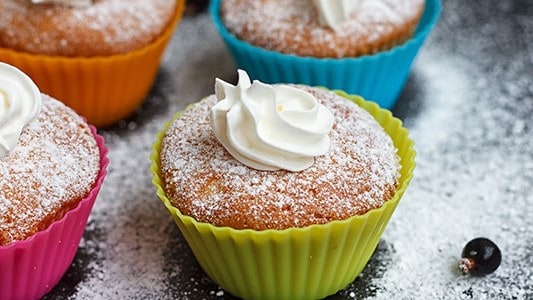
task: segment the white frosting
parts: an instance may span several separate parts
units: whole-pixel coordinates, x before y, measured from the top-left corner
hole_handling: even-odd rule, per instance
[[[352,12],[356,10],[361,1],[362,0],[311,0],[317,9],[320,19],[321,24],[327,25],[335,30],[343,21],[347,19]]]
[[[333,114],[312,95],[299,89],[285,85],[267,85],[255,80],[252,85],[248,76],[245,71],[239,70],[239,83],[235,86],[216,78],[215,92],[219,102],[211,109],[211,121],[215,136],[233,157],[249,167],[260,170],[274,170],[283,169],[291,171],[301,171],[311,166],[314,161],[314,156],[324,155],[330,148],[330,140],[328,136],[333,124]]]
[[[39,90],[32,80],[25,74],[16,68],[0,62],[0,158],[6,156],[16,145],[22,129],[37,116],[40,111],[41,105],[41,95]]]
[[[92,4],[93,0],[31,0],[32,3],[37,4],[44,4],[48,3],[61,4],[70,6],[79,7],[87,6],[91,4]]]

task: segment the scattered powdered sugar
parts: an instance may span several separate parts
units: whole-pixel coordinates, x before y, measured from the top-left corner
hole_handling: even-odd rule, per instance
[[[313,165],[302,172],[291,172],[283,170],[271,172],[254,170],[235,160],[216,139],[209,121],[210,109],[216,102],[216,98],[212,96],[184,111],[168,130],[162,143],[161,156],[161,167],[165,190],[171,201],[182,213],[192,216],[198,221],[237,228],[270,229],[281,229],[327,223],[333,220],[341,220],[379,207],[393,196],[399,177],[399,162],[391,139],[370,115],[353,103],[328,91],[300,87],[316,96],[318,100],[332,111],[335,117],[333,128],[329,134],[331,141],[331,148],[325,155],[316,157]]]
[[[20,51],[52,55],[71,56],[95,56],[129,52],[146,45],[153,41],[164,29],[174,14],[176,5],[176,0],[96,0],[90,5],[86,7],[70,7],[63,5],[33,4],[28,0],[16,0],[14,1],[0,1],[0,8],[2,15],[0,22],[0,47],[11,48]]]
[[[340,24],[336,30],[320,25],[318,14],[311,0],[275,0],[257,1],[223,0],[221,4],[221,17],[225,26],[239,38],[257,46],[272,50],[304,56],[325,57],[349,57],[372,53],[401,43],[409,37],[415,29],[424,7],[424,0],[375,0],[361,1],[360,4],[347,20]]]
[[[94,184],[99,168],[99,153],[94,138],[87,125],[72,111],[59,102],[43,94],[43,105],[42,110],[37,119],[28,124],[23,131],[15,148],[7,156],[0,160],[0,245],[8,243],[14,240],[21,240],[46,227],[53,221],[61,217],[65,211],[76,205],[82,198],[86,196]]]

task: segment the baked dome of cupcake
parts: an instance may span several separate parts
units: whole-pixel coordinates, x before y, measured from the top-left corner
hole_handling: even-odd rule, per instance
[[[373,209],[380,207],[395,194],[399,176],[399,161],[391,139],[371,115],[353,103],[329,91],[305,86],[289,86],[312,96],[333,113],[334,120],[329,134],[330,146],[325,154],[314,157],[314,162],[306,169],[296,172],[286,170],[266,171],[250,168],[234,158],[219,141],[211,126],[210,110],[217,102],[217,97],[212,95],[182,112],[167,130],[161,144],[161,175],[165,192],[171,202],[180,212],[193,218],[197,221],[240,229],[264,230],[269,229],[283,229],[327,223],[336,220],[343,220],[355,215],[361,215]]]
[[[42,109],[38,116],[23,129],[16,145],[6,156],[0,159],[0,245],[5,245],[15,241],[23,240],[38,232],[43,230],[78,204],[94,187],[100,168],[100,154],[94,137],[87,123],[62,103],[42,93]]]
[[[288,54],[295,54],[299,56],[324,57],[354,57],[370,54],[389,49],[406,41],[413,35],[424,11],[425,0],[352,0],[345,3],[336,3],[342,0],[324,0],[322,6],[333,6],[327,9],[334,10],[349,2],[352,6],[346,13],[345,19],[337,24],[327,26],[320,20],[324,19],[312,3],[321,1],[299,0],[222,0],[220,9],[221,19],[228,30],[240,39],[262,48]],[[329,14],[336,14],[335,10]]]
[[[131,0],[127,1],[117,0],[95,0],[82,7],[74,7],[62,4],[35,4],[28,0],[0,1],[0,10],[2,14],[0,21],[0,47],[8,48],[18,51],[48,55],[67,56],[107,56],[120,53],[126,53],[142,47],[149,44],[159,37],[175,14],[177,4],[177,0]]]

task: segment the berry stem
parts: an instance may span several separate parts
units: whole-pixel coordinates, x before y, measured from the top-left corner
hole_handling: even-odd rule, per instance
[[[475,262],[473,259],[469,258],[461,258],[459,262],[459,267],[463,273],[464,274],[468,274],[472,268],[473,269],[475,266]]]

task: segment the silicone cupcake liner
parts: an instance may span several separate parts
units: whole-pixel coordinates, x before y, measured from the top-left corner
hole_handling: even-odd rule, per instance
[[[100,127],[110,125],[131,114],[142,102],[148,93],[155,79],[163,52],[171,37],[174,30],[182,16],[185,0],[178,0],[175,14],[171,22],[159,37],[152,43],[142,48],[124,54],[96,57],[72,57],[52,56],[20,52],[5,48],[0,48],[0,61],[16,66],[31,77],[41,91],[63,101],[66,105],[72,108],[79,114],[87,118],[88,122]]]
[[[171,122],[159,133],[151,155],[153,179],[159,197],[169,211],[203,269],[213,281],[232,294],[247,299],[314,299],[333,294],[353,281],[363,269],[372,255],[387,224],[411,179],[415,165],[413,143],[399,119],[393,117],[389,111],[380,108],[375,103],[363,100],[361,97],[348,95],[340,90],[335,92],[354,102],[372,114],[392,138],[401,160],[401,175],[398,189],[395,195],[380,208],[372,210],[365,214],[340,221],[334,221],[327,224],[281,230],[256,231],[252,230],[238,230],[227,227],[217,227],[207,223],[197,222],[192,218],[183,214],[171,204],[163,189],[160,172],[160,146],[166,130]]]
[[[31,299],[39,299],[51,290],[59,281],[71,264],[76,253],[89,216],[106,174],[109,161],[107,157],[108,150],[104,143],[104,138],[97,134],[94,127],[90,126],[98,146],[100,154],[100,169],[94,186],[86,198],[82,199],[76,207],[65,214],[61,219],[56,221],[43,231],[38,232],[25,240],[13,242],[4,246],[0,246],[0,299],[4,300]]]
[[[211,0],[210,13],[219,32],[226,44],[238,68],[243,69],[249,74],[251,79],[257,79],[266,83],[296,83],[314,86],[324,86],[331,89],[340,89],[352,94],[357,94],[377,102],[382,107],[389,109],[393,107],[408,78],[412,64],[418,52],[429,33],[435,25],[441,12],[440,0],[427,0],[425,10],[414,36],[406,42],[389,50],[354,58],[324,58],[304,57],[272,51],[252,45],[247,42],[240,40],[226,29],[221,20],[219,12],[220,0]]]

